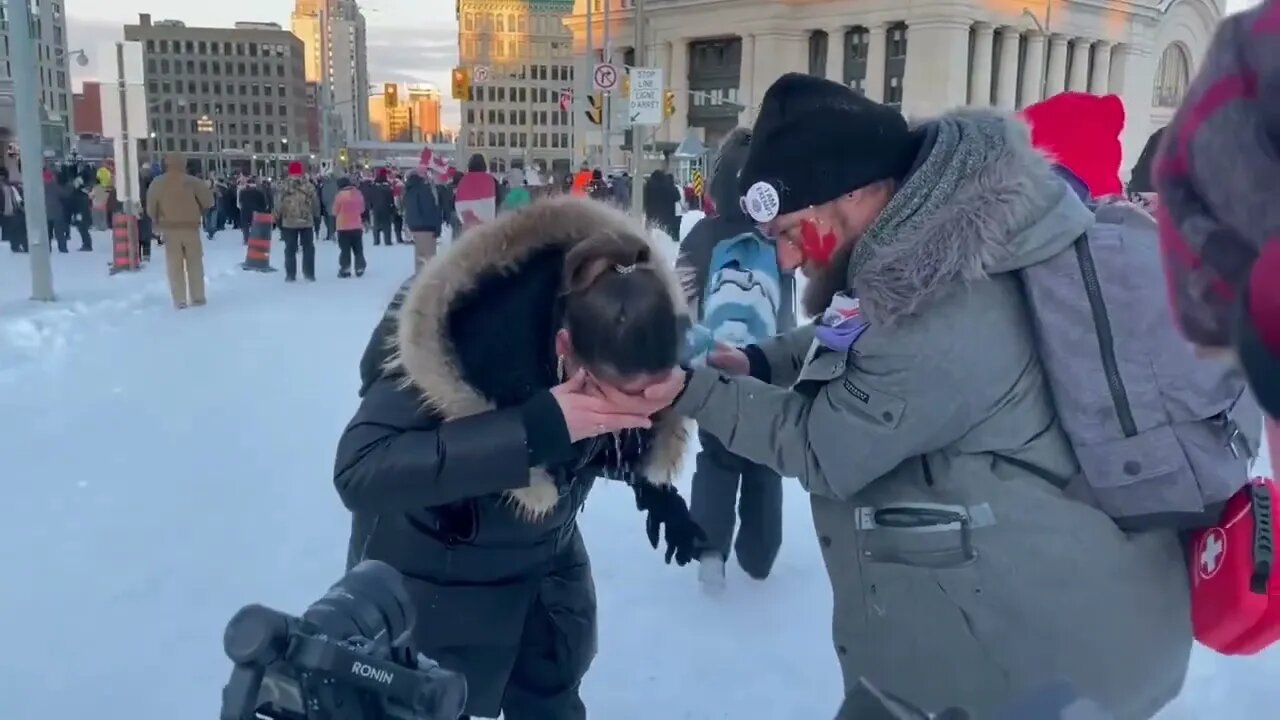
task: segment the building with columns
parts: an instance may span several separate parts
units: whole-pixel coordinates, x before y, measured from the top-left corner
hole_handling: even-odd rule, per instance
[[[1123,141],[1126,168],[1133,166],[1149,134],[1169,121],[1224,12],[1224,0],[859,0],[643,0],[644,46],[639,64],[664,67],[669,89],[675,91],[677,111],[658,132],[661,140],[677,143],[691,132],[713,145],[736,124],[751,124],[766,88],[784,72],[805,72],[837,80],[874,99],[898,106],[911,119],[925,118],[957,106],[990,106],[1013,111],[1065,90],[1119,94],[1125,105],[1127,118]],[[609,3],[610,54],[614,62],[632,61],[637,0],[578,0],[567,21],[577,53],[586,55],[587,3],[591,3],[593,46],[599,54],[604,31],[604,3]]]

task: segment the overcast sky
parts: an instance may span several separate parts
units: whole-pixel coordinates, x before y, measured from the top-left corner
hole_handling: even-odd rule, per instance
[[[369,73],[371,82],[433,82],[446,92],[445,122],[456,126],[459,120],[457,105],[448,99],[449,71],[456,63],[457,47],[454,0],[361,0],[368,24]],[[103,47],[121,38],[123,24],[136,22],[138,13],[150,12],[154,19],[178,19],[194,26],[228,26],[238,21],[275,21],[288,28],[294,0],[67,0],[69,48],[85,50],[92,60],[87,68],[72,67],[77,79],[98,79],[98,59]],[[1227,0],[1228,11],[1234,11],[1256,4],[1257,0]]]

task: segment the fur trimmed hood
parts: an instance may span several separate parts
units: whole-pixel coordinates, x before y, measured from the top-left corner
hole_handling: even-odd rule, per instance
[[[991,110],[962,109],[924,123],[916,129],[925,139],[914,169],[859,244],[848,268],[848,284],[855,290],[870,319],[888,324],[911,314],[957,281],[971,282],[993,274],[1013,271],[1045,260],[1066,248],[1093,225],[1093,213],[1056,174],[1046,156],[1032,145],[1028,126],[1016,116]]]
[[[495,409],[493,401],[465,379],[451,332],[450,316],[460,302],[475,293],[481,284],[499,278],[516,278],[535,257],[548,251],[568,249],[603,230],[629,232],[651,240],[644,227],[605,203],[579,198],[567,197],[542,201],[467,230],[464,236],[427,264],[410,283],[398,316],[393,352],[386,366],[405,375],[407,384],[419,393],[425,406],[445,420],[470,416]],[[646,479],[655,484],[669,484],[678,473],[685,453],[687,430],[682,419],[670,412],[655,417],[644,465]],[[536,521],[554,508],[560,496],[551,476],[542,468],[531,469],[530,486],[506,492],[525,518]],[[654,264],[663,273],[678,312],[686,312],[684,296],[660,249],[654,247]]]

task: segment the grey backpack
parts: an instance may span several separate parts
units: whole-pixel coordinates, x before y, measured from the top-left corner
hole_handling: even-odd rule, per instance
[[[1062,425],[1074,449],[1081,469],[1077,477],[1058,479],[1060,485],[1109,514],[1120,527],[1132,530],[1159,527],[1192,528],[1216,523],[1223,503],[1249,481],[1249,466],[1259,447],[1263,414],[1247,388],[1243,373],[1226,360],[1201,357],[1178,331],[1168,302],[1155,220],[1143,210],[1122,202],[1097,206],[1094,227],[1063,252],[1021,272],[1035,327],[1038,348]]]

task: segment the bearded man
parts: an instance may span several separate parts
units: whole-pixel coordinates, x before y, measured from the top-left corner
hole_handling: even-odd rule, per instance
[[[1188,577],[1179,540],[1173,530],[1125,533],[1106,515],[1047,479],[1075,477],[1078,463],[1056,416],[1017,271],[1067,250],[1094,222],[1092,213],[1033,146],[1021,120],[990,110],[959,110],[911,128],[896,109],[870,101],[843,85],[795,73],[778,79],[764,98],[739,183],[743,207],[776,242],[780,263],[802,266],[809,280],[803,304],[816,323],[740,351],[720,347],[708,368],[689,371],[647,394],[656,405],[668,402],[736,455],[794,478],[811,494],[813,520],[833,591],[833,638],[847,693],[862,679],[926,709],[960,705],[977,717],[993,717],[1004,701],[1062,678],[1122,720],[1149,719],[1180,692],[1191,650]]]

